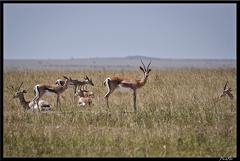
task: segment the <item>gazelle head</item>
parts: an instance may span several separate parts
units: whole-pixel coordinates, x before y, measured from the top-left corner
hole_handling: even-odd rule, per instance
[[[15,95],[14,94],[12,98],[14,99],[19,97],[25,93],[27,93],[27,91],[25,90],[20,90],[22,91],[18,91]]]
[[[90,80],[86,75],[84,78],[85,83],[90,85],[93,86],[95,85],[93,83],[91,78]]]
[[[233,99],[234,97],[231,93],[232,89],[230,88],[226,89],[228,81],[227,81],[224,87],[222,94],[221,93],[220,97],[223,97],[227,95],[231,98],[229,99]]]
[[[147,70],[146,68],[141,59],[141,62],[144,68],[143,69],[140,65],[140,70],[142,70],[143,71],[146,78],[147,78],[149,73],[151,70],[150,68],[149,70],[149,67],[151,63],[151,60],[147,67]]]
[[[21,85],[22,87],[23,82],[22,82],[18,89],[17,93],[14,94],[12,98],[14,99],[20,97],[25,93],[27,93],[27,91],[25,90],[21,90],[20,92]]]
[[[64,86],[66,84],[68,87],[71,82],[72,84],[72,80],[70,76],[69,78],[63,75],[63,76],[66,80]]]

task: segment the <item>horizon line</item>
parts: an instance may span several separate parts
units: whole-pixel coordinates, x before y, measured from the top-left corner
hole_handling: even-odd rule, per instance
[[[81,58],[73,58],[75,57],[67,58],[39,58],[41,59],[37,58],[3,58],[3,60],[71,60],[88,59],[140,59],[142,58],[147,59],[164,60],[238,60],[234,58],[160,58],[156,57],[140,56],[126,56],[124,57],[97,57]]]

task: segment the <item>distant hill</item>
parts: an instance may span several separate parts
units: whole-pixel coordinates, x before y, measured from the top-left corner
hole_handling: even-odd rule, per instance
[[[154,58],[142,56],[129,56],[122,58],[98,58],[76,59],[52,59],[30,60],[4,60],[3,65],[4,63],[4,71],[10,71],[12,70],[16,71],[33,70],[123,70],[121,69],[128,70],[138,70],[141,64],[141,60],[146,64],[152,61],[151,65],[151,69],[156,70],[174,70],[179,69],[183,70],[196,69],[217,69],[236,68],[236,60],[220,59],[168,59]]]
[[[140,59],[138,60],[143,59],[156,59],[158,58],[154,58],[145,56],[139,56],[135,55],[137,56],[128,56],[124,58],[129,59]]]

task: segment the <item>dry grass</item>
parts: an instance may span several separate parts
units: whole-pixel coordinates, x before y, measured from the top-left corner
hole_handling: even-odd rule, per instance
[[[109,103],[111,110],[111,118],[105,113],[105,103],[103,97],[106,93],[108,89],[102,84],[106,77],[113,75],[126,77],[141,78],[142,74],[140,70],[134,71],[123,71],[119,70],[115,71],[61,71],[54,72],[45,71],[37,72],[33,71],[17,72],[4,72],[3,105],[4,105],[3,112],[3,157],[220,157],[236,157],[236,69],[221,69],[217,70],[199,70],[151,71],[147,84],[138,92],[137,99],[138,114],[133,114],[133,99],[131,93],[122,93],[115,91],[109,98]],[[69,89],[62,94],[66,97],[66,101],[61,98],[61,102],[62,112],[57,110],[40,112],[24,111],[18,99],[12,99],[19,85],[23,82],[22,89],[28,90],[25,96],[26,100],[32,100],[34,96],[33,87],[38,83],[46,83],[53,84],[57,79],[62,77],[64,75],[83,80],[85,75],[93,79],[94,87],[88,86],[88,89],[95,93],[93,100],[95,106],[89,108],[79,107],[73,101],[73,89]],[[227,78],[229,82],[229,86],[233,89],[234,100],[230,100],[228,97],[219,98]],[[44,99],[50,102],[56,107],[56,102],[55,97],[43,96]]]

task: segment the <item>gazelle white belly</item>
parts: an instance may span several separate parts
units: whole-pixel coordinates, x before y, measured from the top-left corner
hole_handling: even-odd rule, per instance
[[[56,93],[48,91],[49,90],[45,90],[45,95],[50,96],[56,96]]]
[[[85,106],[87,104],[84,102],[82,102],[78,105],[81,106]]]
[[[122,92],[131,92],[134,91],[130,88],[123,87],[120,85],[118,85],[116,89]]]

